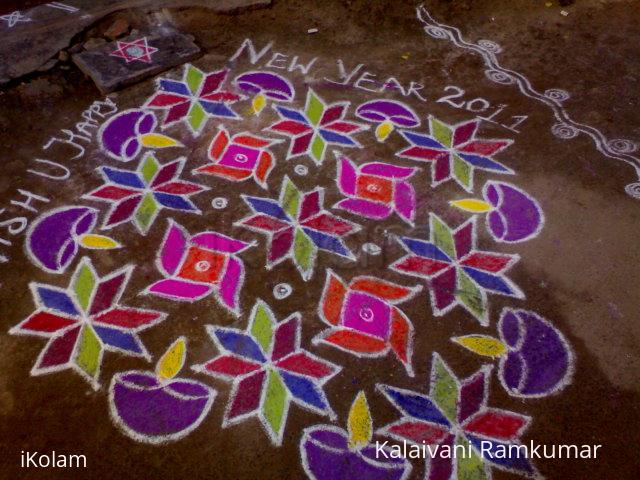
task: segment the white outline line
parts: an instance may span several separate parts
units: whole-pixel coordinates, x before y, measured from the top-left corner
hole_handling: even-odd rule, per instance
[[[155,224],[158,217],[163,210],[169,210],[174,212],[191,213],[198,215],[204,214],[194,203],[191,196],[210,191],[211,187],[186,180],[180,178],[187,160],[187,157],[180,157],[163,164],[159,162],[153,152],[147,152],[140,161],[136,170],[127,170],[103,165],[96,168],[103,181],[102,185],[80,197],[87,200],[111,204],[100,228],[102,232],[127,223],[132,223],[140,235],[146,236]],[[196,209],[187,210],[166,206],[154,197],[156,189],[167,183],[178,182],[199,187],[201,191],[182,194],[167,194],[178,196]],[[143,178],[144,163],[151,157],[158,164],[158,169],[153,176],[143,188],[135,187],[119,184],[111,180],[103,169],[108,168],[113,171],[136,175]],[[141,196],[140,201],[130,216],[115,223],[107,224],[113,212],[119,208],[121,203],[135,196]],[[150,194],[157,207],[153,214],[146,230],[138,223],[136,214],[145,198]],[[95,193],[109,186],[137,191],[128,197],[116,200],[94,196]],[[176,163],[179,164],[172,178],[154,188],[151,185],[156,176],[162,169]]]
[[[415,190],[409,179],[422,169],[418,167],[401,167],[393,164],[381,162],[369,162],[361,165],[357,165],[347,156],[338,151],[334,150],[334,154],[336,158],[337,170],[335,181],[338,191],[347,199],[351,199],[364,201],[388,207],[390,210],[389,214],[381,218],[368,216],[359,212],[340,206],[341,200],[334,204],[331,208],[342,210],[367,220],[383,220],[388,218],[395,213],[402,220],[412,227],[415,227],[415,219],[417,211],[417,198]],[[390,182],[392,185],[392,197],[389,205],[379,201],[365,198],[356,194],[351,194],[347,193],[341,188],[340,181],[343,171],[343,159],[352,167],[355,172],[356,180],[356,191],[358,179],[362,176],[373,177],[381,180]],[[405,217],[399,210],[397,206],[396,194],[399,184],[404,184],[409,190],[413,197],[414,204],[409,218]],[[379,165],[387,167],[406,169],[413,170],[408,176],[401,178],[385,177],[379,174],[363,173],[362,168],[372,165]]]
[[[322,293],[316,311],[319,318],[329,327],[315,335],[311,341],[314,346],[325,345],[339,350],[359,358],[379,358],[386,357],[390,350],[405,369],[408,376],[413,377],[415,373],[413,369],[413,352],[415,333],[413,323],[403,311],[396,306],[413,299],[422,291],[422,285],[409,287],[375,277],[366,275],[357,276],[352,278],[348,285],[331,269],[327,267]],[[345,291],[339,316],[340,320],[343,320],[346,298],[350,292],[355,292],[368,296],[382,302],[389,307],[389,327],[388,338],[384,339],[357,329],[339,324],[335,325],[326,318],[324,311],[329,285],[332,280],[336,280],[341,284]],[[340,331],[355,332],[360,335],[385,343],[385,348],[375,352],[357,352],[342,346],[325,340],[327,336]],[[360,290],[352,290],[352,286],[355,282],[363,280],[373,281],[409,291],[406,296],[400,299],[388,299]],[[407,363],[403,362],[390,342],[393,333],[394,313],[402,317],[408,329],[406,348]]]
[[[51,269],[42,264],[38,258],[32,252],[29,246],[30,240],[34,231],[43,221],[51,216],[63,211],[74,209],[86,209],[88,213],[93,213],[95,216],[86,232],[91,232],[95,227],[98,221],[99,213],[98,209],[91,207],[79,205],[73,205],[55,208],[47,211],[31,222],[25,233],[24,252],[28,259],[36,266],[49,273],[57,274],[61,274],[65,272],[73,262],[79,253],[80,247],[76,252],[65,267],[58,270]],[[86,214],[79,219],[75,221],[70,231],[70,240],[72,240],[77,244],[77,240],[79,236],[75,234],[75,228],[78,223],[84,219]],[[61,250],[57,256],[56,262],[60,264],[60,255],[64,252]],[[121,248],[122,244],[118,244],[121,246],[115,248]]]
[[[515,171],[500,161],[494,159],[493,156],[505,150],[514,143],[514,139],[494,138],[476,138],[481,123],[479,119],[464,120],[454,124],[448,124],[429,113],[428,121],[429,127],[429,133],[401,130],[400,134],[409,145],[396,152],[394,156],[401,159],[405,159],[430,165],[431,188],[435,188],[447,182],[452,181],[470,194],[474,191],[476,170],[502,175],[515,175]],[[402,153],[413,148],[422,148],[440,150],[449,156],[449,172],[448,177],[440,180],[435,180],[436,161],[408,155]],[[436,137],[434,131],[434,121],[450,129],[452,134],[452,146],[443,145],[443,149],[432,147],[424,147],[417,144],[405,136],[405,132],[411,134],[425,136],[441,143]],[[476,154],[458,151],[465,145],[474,141],[483,142],[503,142],[507,144],[499,148],[489,155]],[[454,157],[459,157],[469,166],[470,174],[469,186],[464,185],[455,175]],[[505,169],[505,171],[500,171],[472,164],[460,156],[462,155],[474,155],[487,158]],[[474,130],[470,138],[456,145],[453,144],[456,129],[470,123],[476,123]]]
[[[221,91],[228,79],[231,69],[226,67],[221,69],[210,72],[204,72],[192,64],[188,63],[184,65],[181,81],[166,77],[160,77],[156,78],[156,90],[141,108],[147,110],[161,110],[165,112],[164,119],[168,115],[168,111],[175,106],[152,106],[148,104],[160,93],[164,93],[168,95],[177,95],[187,98],[184,103],[189,102],[189,109],[185,115],[166,124],[166,119],[161,125],[161,131],[175,125],[182,123],[186,124],[187,130],[191,133],[192,137],[197,137],[202,133],[209,120],[213,118],[218,118],[232,120],[241,120],[243,117],[233,110],[229,105],[244,100],[248,97],[242,94],[237,94],[228,90],[223,91],[239,96],[238,100],[216,102],[223,103],[236,117],[222,116],[208,113],[200,104],[199,100],[205,84],[205,80],[207,76],[224,72],[224,76],[218,87],[213,93]],[[191,110],[195,101],[205,111],[205,118],[201,123],[197,131],[194,129],[189,121]],[[161,89],[161,80],[167,80],[173,82],[186,84],[189,95],[180,94]],[[203,75],[198,90],[195,94],[191,91],[187,81],[188,73],[190,69],[192,69]]]
[[[96,391],[100,388],[99,378],[101,373],[104,352],[108,351],[134,357],[141,357],[150,362],[151,357],[141,340],[137,337],[138,333],[159,323],[166,319],[169,314],[159,311],[123,306],[119,304],[121,298],[128,284],[135,266],[130,264],[112,272],[103,277],[99,276],[89,257],[83,257],[78,264],[69,282],[68,286],[64,288],[35,282],[29,284],[36,310],[30,315],[7,332],[12,335],[44,337],[50,339],[40,352],[30,372],[32,377],[69,369],[74,370],[87,380]],[[96,282],[87,305],[92,305],[99,286],[125,273],[125,278],[121,283],[108,308],[101,312],[91,316],[80,306],[73,291],[74,285],[81,271],[84,267],[88,268]],[[48,349],[49,345],[74,328],[81,328],[75,341],[73,350],[68,362],[50,367],[39,368],[38,366]],[[93,377],[80,368],[75,362],[84,328],[90,328],[95,336],[101,347],[98,360],[98,367]],[[138,327],[130,328],[117,327],[110,324],[98,321],[97,317],[119,308],[130,308],[143,313],[151,313],[159,315],[154,321]],[[42,312],[71,319],[76,319],[76,322],[56,332],[48,333],[24,330],[20,327],[27,322],[36,314]],[[77,316],[67,315],[45,306],[41,301],[37,289],[41,286],[62,293],[70,299],[78,314]],[[95,330],[94,326],[113,329],[132,335],[141,350],[141,354],[106,344]]]
[[[319,478],[314,475],[310,468],[304,445],[307,441],[320,446],[323,450],[343,455],[346,454],[359,454],[359,451],[342,450],[324,445],[319,444],[316,440],[309,438],[311,431],[321,430],[341,434],[348,438],[348,434],[344,429],[331,425],[314,425],[303,430],[299,444],[299,448],[301,455],[301,463],[306,475],[312,480],[326,480],[325,476]],[[358,455],[362,460],[374,468],[381,468],[390,472],[399,470],[399,468],[394,468],[389,465],[399,465],[397,464],[387,464],[381,461],[377,461],[369,457],[362,455]],[[412,463],[405,459],[403,466],[404,471],[402,476],[397,480],[406,480],[410,475],[413,468]],[[391,456],[392,448],[385,446],[379,447]],[[391,474],[388,478],[394,478]]]
[[[213,293],[217,304],[237,317],[242,314],[239,298],[245,280],[246,270],[244,263],[237,255],[258,244],[255,240],[250,242],[245,242],[211,230],[202,232],[192,235],[181,225],[171,218],[168,218],[168,225],[159,248],[155,256],[155,266],[164,278],[154,282],[143,290],[139,295],[150,295],[181,302],[194,303]],[[178,277],[177,274],[187,257],[191,247],[216,253],[225,256],[225,261],[220,280],[215,285]],[[168,238],[174,227],[181,231],[185,242],[185,247],[174,273],[167,272],[163,267],[161,256]],[[189,284],[208,287],[207,292],[197,297],[188,298],[161,292],[151,291],[151,287],[164,280],[173,280]],[[245,245],[239,250],[233,253],[221,252],[192,243],[193,236],[212,233],[235,242],[240,242]],[[241,269],[237,289],[234,293],[234,302],[237,308],[232,308],[225,303],[220,294],[221,284],[226,274],[229,264],[232,259],[240,263]]]
[[[426,398],[432,401],[446,418],[449,424],[450,434],[456,435],[455,428],[464,429],[464,425],[468,423],[479,415],[489,412],[507,413],[511,416],[519,417],[524,423],[513,437],[518,441],[531,424],[532,417],[503,409],[488,407],[488,401],[493,365],[484,365],[477,371],[471,375],[461,380],[451,369],[451,368],[435,350],[432,355],[429,390],[428,394],[380,383],[377,383],[375,388],[400,412],[402,418],[376,430],[377,434],[385,435],[400,441],[408,441],[415,444],[409,440],[398,436],[387,431],[389,427],[406,418],[416,418],[405,413],[401,407],[389,395],[384,388],[388,387],[398,392]],[[456,419],[451,421],[446,414],[434,399],[436,381],[438,377],[436,367],[438,363],[456,383],[458,394],[456,401]],[[482,401],[477,410],[461,423],[458,420],[460,413],[460,392],[465,385],[475,380],[482,373],[484,381]],[[528,463],[532,469],[531,475],[493,462],[483,456],[471,441],[463,434],[476,455],[481,459],[488,479],[492,478],[492,468],[518,474],[530,478],[543,479],[532,462]],[[521,445],[515,441],[488,437],[475,432],[471,434],[481,439],[485,438],[494,441],[509,445]],[[452,459],[454,470],[451,478],[457,478],[457,462]],[[437,424],[426,420],[418,420],[425,423]],[[427,463],[427,473],[430,467]]]
[[[293,109],[297,113],[305,118],[309,123],[310,131],[296,135],[272,129],[272,127],[284,121],[292,121],[300,123],[300,121],[291,119],[282,115],[277,109],[277,105],[273,104],[272,107],[279,116],[278,121],[263,129],[269,132],[287,137],[289,145],[285,161],[305,155],[309,157],[316,166],[321,166],[324,162],[326,156],[329,149],[334,145],[350,148],[363,148],[362,144],[352,137],[357,134],[365,131],[369,129],[370,125],[351,121],[345,119],[351,103],[350,101],[341,101],[330,104],[328,104],[320,97],[315,92],[312,88],[308,88],[307,94],[303,110]],[[340,132],[335,132],[326,128],[324,129],[334,133],[347,137],[355,144],[353,145],[345,145],[341,143],[328,141],[321,137],[319,131],[321,128],[320,124],[315,125],[308,119],[306,111],[307,111],[312,95],[323,107],[323,116],[326,112],[328,108],[344,107],[341,116],[337,119],[332,121],[331,123],[339,121],[351,124],[359,128],[348,133]],[[312,134],[312,139],[318,135],[326,144],[320,159],[316,159],[312,152],[313,141],[311,141],[306,150],[295,154],[292,153],[295,141],[299,138],[311,134]]]
[[[233,85],[249,95],[252,95],[252,102],[256,95],[261,94],[265,95],[271,103],[291,103],[295,99],[296,91],[294,86],[288,78],[271,71],[265,70],[250,70],[238,74],[233,81]],[[249,92],[238,85],[238,78],[245,75],[249,75],[251,74],[263,74],[272,75],[279,78],[281,80],[290,88],[291,94],[291,98],[287,99],[288,100],[275,99],[266,95],[261,87],[255,86],[259,89],[259,93]],[[252,116],[259,116],[262,112],[257,113],[253,112]],[[253,111],[253,104],[252,109]]]

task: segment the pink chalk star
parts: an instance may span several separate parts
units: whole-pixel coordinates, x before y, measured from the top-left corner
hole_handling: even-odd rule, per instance
[[[148,63],[152,63],[151,55],[159,50],[148,45],[147,38],[144,37],[131,42],[119,41],[117,43],[117,49],[110,53],[110,56],[119,57],[125,59],[126,63],[137,61]]]

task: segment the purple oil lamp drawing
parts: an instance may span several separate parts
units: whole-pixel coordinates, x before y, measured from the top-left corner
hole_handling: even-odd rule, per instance
[[[513,396],[528,398],[544,397],[559,392],[570,382],[574,368],[574,357],[568,343],[564,337],[550,322],[533,312],[525,310],[515,310],[504,308],[498,326],[500,339],[484,335],[470,335],[453,338],[453,341],[478,354],[499,359],[499,377],[504,388]]]
[[[386,458],[376,454],[376,447],[371,443],[373,424],[368,404],[364,393],[360,392],[352,404],[348,418],[347,431],[331,425],[321,425],[310,427],[304,430],[300,444],[303,468],[308,477],[313,480],[403,480],[408,478],[412,468],[410,463],[403,458]]]
[[[98,217],[98,211],[94,208],[79,206],[57,208],[48,212],[33,222],[26,236],[26,249],[29,256],[37,266],[51,273],[63,273],[72,262],[81,247],[92,249],[107,249],[120,248],[120,244],[109,237],[90,233],[96,225]]]
[[[239,75],[235,80],[236,85],[241,89],[246,92],[253,95],[252,104],[252,114],[259,115],[266,106],[269,100],[280,102],[291,102],[295,95],[295,90],[291,83],[285,78],[272,72],[251,71]]]
[[[144,147],[155,149],[183,146],[180,142],[162,134],[153,133],[157,126],[157,120],[154,114],[140,109],[130,109],[119,113],[102,125],[98,133],[98,137],[104,152],[113,159],[128,162],[134,159]]]
[[[535,237],[542,229],[544,222],[544,214],[538,202],[525,192],[507,182],[488,181],[483,188],[484,200],[474,199],[463,199],[449,202],[454,206],[462,210],[473,213],[486,213],[486,225],[493,238],[500,242],[513,243],[525,241]]]
[[[210,410],[217,392],[205,384],[195,380],[175,378],[184,365],[186,353],[186,339],[180,336],[158,361],[155,373],[142,371],[130,371],[118,373],[113,377],[109,391],[109,401],[111,417],[116,424],[127,436],[144,443],[159,444],[175,441],[184,437],[197,428]]]
[[[356,111],[358,117],[378,124],[375,133],[376,137],[379,142],[384,142],[396,127],[403,128],[415,128],[421,123],[417,115],[412,109],[400,102],[388,100],[373,100],[360,105]]]

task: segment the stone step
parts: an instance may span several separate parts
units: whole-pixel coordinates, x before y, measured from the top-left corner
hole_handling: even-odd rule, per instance
[[[191,60],[199,54],[200,50],[191,37],[172,29],[163,28],[152,32],[144,32],[108,43],[100,47],[73,55],[72,60],[84,73],[91,77],[101,92],[106,94]]]

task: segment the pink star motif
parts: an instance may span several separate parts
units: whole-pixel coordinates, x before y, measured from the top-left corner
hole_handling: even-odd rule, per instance
[[[151,55],[159,50],[158,49],[148,45],[147,38],[143,36],[143,38],[138,39],[131,42],[117,41],[117,49],[110,53],[110,56],[123,58],[128,63],[135,61],[139,61],[145,63],[152,63]]]

